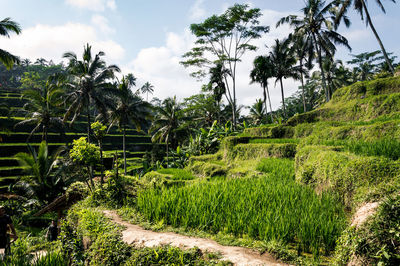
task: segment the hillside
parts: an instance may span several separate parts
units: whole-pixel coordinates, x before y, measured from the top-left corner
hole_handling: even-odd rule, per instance
[[[23,167],[19,166],[18,161],[13,157],[19,152],[28,152],[27,141],[30,133],[35,126],[32,124],[26,124],[19,126],[14,126],[19,122],[24,121],[24,111],[22,108],[27,101],[21,98],[21,90],[17,89],[6,89],[2,88],[0,95],[0,106],[3,106],[0,115],[0,188],[4,190],[11,182],[24,174]],[[127,145],[128,171],[132,172],[134,170],[142,167],[142,158],[146,152],[151,150],[153,145],[149,136],[132,128],[128,128],[126,138]],[[48,138],[49,151],[52,152],[62,145],[70,146],[73,140],[78,138],[87,136],[86,131],[87,121],[82,118],[75,122],[72,127],[67,124],[64,129],[63,133],[51,127]],[[103,141],[103,146],[105,153],[105,166],[107,170],[111,168],[113,154],[117,151],[122,158],[122,134],[117,127],[113,127],[106,136]],[[33,135],[29,141],[29,145],[36,148],[40,143],[42,139],[42,134],[40,131]]]
[[[262,187],[269,200],[280,202],[293,221],[297,219],[293,209],[281,201],[291,193],[290,201],[296,202],[296,198],[300,196],[279,183],[274,184],[275,189],[287,192],[277,197],[260,180],[263,173],[282,178],[287,175],[290,179],[290,164],[294,165],[293,174],[296,185],[300,185],[304,190],[313,189],[317,195],[322,196],[322,201],[313,207],[309,206],[307,218],[300,215],[293,226],[290,220],[270,203],[266,205],[274,210],[271,217],[263,213],[262,209],[255,210],[254,217],[249,214],[253,212],[251,204],[243,209],[245,217],[240,217],[250,226],[254,219],[282,221],[281,225],[277,222],[267,227],[277,231],[282,226],[288,230],[297,232],[293,240],[288,241],[299,245],[297,249],[316,254],[325,249],[326,254],[330,253],[336,263],[342,265],[350,262],[358,264],[383,262],[394,266],[398,261],[399,250],[400,192],[400,138],[400,77],[396,77],[357,83],[340,89],[333,95],[332,101],[311,112],[295,116],[282,125],[271,125],[254,128],[247,128],[241,136],[225,138],[218,154],[191,158],[187,169],[199,177],[206,177],[210,180],[224,176],[226,180],[215,187],[206,185],[208,192],[220,186],[224,187],[219,198],[223,198],[225,193],[240,193],[244,199]],[[176,193],[185,198],[186,188],[160,195],[145,195],[146,200],[163,198],[163,203],[159,202],[165,210],[150,211],[150,206],[140,206],[150,220],[168,219],[163,222],[175,224],[174,219],[187,219],[179,216],[172,218],[165,211],[175,205],[173,212],[186,213],[178,201],[167,202]],[[322,234],[325,226],[330,230],[317,245],[314,249],[311,238],[302,244],[302,230],[314,228],[306,234]],[[200,198],[208,197],[199,185],[192,185],[191,191]],[[329,215],[331,208],[335,208],[336,216],[326,217],[312,225],[307,219]],[[253,235],[257,238],[266,239],[283,239],[287,237],[275,231],[271,236]],[[222,216],[230,222],[229,210],[240,216],[241,207],[236,206],[234,211],[229,206]],[[326,197],[333,197],[329,207],[324,207],[321,213],[312,218],[320,210],[317,206],[327,200]],[[243,194],[234,188],[237,182],[248,182],[240,185],[247,192]],[[254,235],[246,226],[238,231]],[[237,226],[245,226],[237,222],[238,216],[234,216],[231,222],[236,221]],[[328,239],[338,244],[329,248]],[[305,198],[296,207],[303,209]],[[341,218],[345,220],[344,228],[340,223]],[[288,160],[283,167],[280,160]],[[204,204],[208,200],[204,199],[197,204]],[[242,179],[250,181],[237,181],[237,177]],[[247,198],[251,202],[260,200]],[[232,201],[233,206],[241,203]],[[237,192],[227,192],[232,188]],[[271,161],[270,157],[279,158]]]

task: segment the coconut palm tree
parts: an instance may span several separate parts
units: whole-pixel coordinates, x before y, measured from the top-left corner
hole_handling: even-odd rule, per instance
[[[331,97],[326,82],[326,77],[323,68],[323,57],[325,56],[333,58],[336,51],[336,45],[343,45],[351,50],[347,40],[345,37],[336,32],[338,25],[335,23],[337,10],[335,7],[338,1],[333,1],[327,4],[322,0],[307,0],[306,5],[302,10],[302,16],[290,15],[279,20],[276,27],[278,27],[283,24],[287,23],[294,28],[295,35],[305,36],[311,39],[313,50],[316,52],[319,65],[321,71],[322,83],[325,92],[325,96],[327,103]],[[347,25],[349,22],[348,18],[344,16],[343,19]]]
[[[257,82],[258,84],[259,82],[263,89],[264,105],[265,115],[269,114],[268,113],[267,102],[267,98],[268,98],[270,109],[270,114],[272,123],[274,121],[272,111],[272,107],[271,102],[268,85],[268,79],[274,77],[274,67],[269,57],[267,56],[257,56],[253,62],[253,68],[250,74],[251,82],[252,83]]]
[[[125,176],[127,172],[126,167],[126,129],[129,124],[134,124],[137,130],[141,130],[141,126],[146,122],[146,119],[151,117],[151,105],[147,102],[143,101],[139,96],[133,93],[130,88],[132,86],[128,78],[130,77],[123,77],[118,87],[118,92],[116,102],[109,113],[110,119],[111,121],[109,129],[114,125],[118,125],[119,129],[123,131],[123,148],[124,166],[124,170]]]
[[[177,146],[178,138],[185,129],[181,127],[182,125],[182,108],[180,104],[176,101],[176,95],[172,98],[168,98],[164,100],[161,106],[156,108],[156,114],[154,118],[153,122],[148,132],[152,132],[152,142],[165,142],[166,146],[167,158],[167,164],[169,164],[168,160],[169,154],[169,147],[170,143],[173,147]]]
[[[10,32],[15,32],[13,33],[20,34],[21,32],[21,28],[19,24],[11,20],[11,18],[6,18],[0,21],[0,35],[5,36],[9,38],[10,36]],[[20,62],[20,59],[16,56],[4,50],[0,49],[0,62],[2,62],[7,68],[8,69],[12,68],[13,65]]]
[[[293,48],[295,52],[295,55],[299,63],[300,68],[302,69],[306,66],[306,70],[311,70],[313,66],[312,63],[314,59],[315,54],[313,50],[312,41],[310,37],[306,35],[302,35],[296,34],[294,35],[290,35],[290,37],[289,37],[292,41]],[[300,75],[301,81],[303,109],[303,113],[307,111],[307,108],[305,96],[304,79],[304,74],[301,70]]]
[[[283,79],[290,78],[296,79],[296,80],[300,78],[300,74],[303,69],[296,65],[297,61],[294,55],[294,50],[290,48],[290,39],[285,39],[281,41],[277,39],[274,44],[271,48],[269,55],[270,61],[274,68],[274,77],[276,78],[275,85],[278,81],[280,82],[283,110],[284,116],[286,116],[285,98],[284,95]]]
[[[28,137],[27,142],[28,142],[35,132],[41,129],[42,131],[42,141],[48,142],[48,132],[51,127],[54,127],[62,131],[63,127],[63,121],[58,115],[58,107],[62,101],[63,91],[60,87],[60,83],[58,83],[54,76],[51,76],[43,87],[27,89],[22,92],[22,98],[27,99],[28,101],[23,108],[26,112],[26,119],[16,124],[15,127],[27,124],[35,124],[35,126]]]
[[[88,142],[90,142],[91,124],[91,105],[106,119],[107,117],[107,110],[110,106],[112,102],[110,98],[111,96],[116,94],[118,92],[110,81],[114,78],[115,72],[120,72],[120,68],[115,65],[106,66],[105,62],[102,58],[105,54],[101,51],[97,53],[93,58],[92,54],[91,47],[88,43],[84,48],[83,56],[82,60],[78,60],[76,54],[72,52],[67,52],[62,56],[70,61],[67,69],[69,72],[69,82],[65,85],[69,88],[65,98],[66,102],[69,106],[64,116],[64,122],[72,116],[71,124],[73,123],[80,114],[86,111],[87,121],[87,132]]]
[[[154,86],[152,85],[148,82],[147,82],[141,87],[141,91],[143,94],[146,93],[146,101],[148,101],[148,96],[149,92],[151,94],[153,94],[154,90]]]
[[[336,22],[338,22],[344,18],[345,18],[345,15],[352,6],[355,11],[360,14],[362,20],[366,19],[366,26],[370,26],[370,27],[374,34],[378,42],[386,62],[389,67],[390,71],[394,74],[394,68],[388,54],[385,49],[384,45],[379,36],[372,21],[367,5],[367,0],[341,0],[340,3],[340,11],[337,13]],[[386,11],[381,0],[375,0],[375,1],[384,14]],[[395,3],[397,2],[394,0],[389,0]],[[348,22],[346,25],[350,25]],[[365,13],[365,18],[363,17]]]

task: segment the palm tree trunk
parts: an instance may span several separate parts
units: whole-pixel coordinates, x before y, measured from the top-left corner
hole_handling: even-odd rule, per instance
[[[286,111],[285,104],[284,95],[283,82],[281,77],[280,79],[281,91],[282,100],[283,110],[284,116],[286,119]]]
[[[329,102],[330,98],[326,83],[325,74],[323,67],[322,60],[322,54],[321,50],[319,46],[319,42],[318,42],[316,37],[314,33],[313,36],[312,34],[313,38],[315,45],[315,46],[317,50],[319,66],[320,66],[322,82],[323,90],[324,88],[326,98],[326,102]]]
[[[300,69],[302,88],[302,93],[303,109],[305,113],[307,111],[305,98],[304,83],[303,70],[303,62],[301,58],[300,61],[300,68],[302,69]]]
[[[91,120],[90,111],[89,105],[88,103],[87,110],[87,140],[89,144],[90,142],[90,134],[91,122],[90,124]]]
[[[168,141],[166,142],[166,146],[167,160],[167,169],[169,166],[169,152],[168,145]]]
[[[268,116],[268,112],[267,103],[267,98],[265,84],[263,84],[263,99],[265,111],[265,117],[267,120]]]
[[[127,174],[126,167],[126,147],[125,143],[126,139],[125,141],[126,135],[126,129],[124,124],[123,131],[123,148],[124,164],[124,172],[125,176]]]
[[[269,92],[268,83],[266,83],[266,87],[267,95],[269,103],[271,113],[270,114],[272,122],[273,123],[274,121],[272,107],[271,100]]]
[[[392,64],[385,49],[383,44],[372,22],[370,15],[364,0],[362,0],[363,9],[364,9],[367,19],[367,21],[377,40],[380,46],[382,52],[392,74],[395,72]]]

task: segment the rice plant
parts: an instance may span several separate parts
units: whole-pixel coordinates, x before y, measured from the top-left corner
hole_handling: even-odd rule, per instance
[[[159,190],[144,190],[139,193],[137,203],[138,208],[147,219],[154,221],[162,221],[175,227],[195,228],[215,233],[219,232],[230,233],[239,236],[246,234],[253,238],[267,241],[278,240],[288,243],[297,243],[299,250],[311,252],[316,256],[322,251],[328,253],[334,249],[336,240],[343,230],[345,223],[345,215],[342,205],[332,196],[327,194],[317,195],[312,189],[296,183],[294,179],[294,172],[293,161],[288,159],[275,159],[271,158],[263,160],[257,168],[267,174],[261,178],[237,179],[225,181],[203,182],[194,184],[184,187]]]
[[[162,174],[167,174],[172,176],[170,177],[174,180],[191,180],[195,178],[191,173],[183,169],[171,168],[161,168],[163,169],[159,169],[156,171]]]

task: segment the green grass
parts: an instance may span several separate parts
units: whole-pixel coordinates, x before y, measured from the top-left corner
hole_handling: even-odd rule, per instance
[[[201,182],[179,188],[173,188],[159,190],[153,189],[141,191],[138,196],[137,203],[138,210],[149,220],[158,222],[162,221],[175,227],[194,228],[215,233],[231,233],[238,236],[247,235],[253,238],[268,241],[278,240],[287,243],[296,243],[300,251],[312,252],[316,256],[322,251],[328,253],[334,249],[336,240],[341,233],[345,225],[345,215],[342,205],[333,197],[327,194],[317,195],[311,188],[295,183],[293,159],[264,159],[257,168],[267,174],[259,178],[244,178],[225,181]]]
[[[271,139],[263,138],[257,139],[257,138],[255,139],[251,139],[250,138],[249,143],[279,143],[277,144],[292,143],[297,144],[299,143],[299,139]]]
[[[195,178],[192,173],[183,169],[170,168],[166,168],[164,169],[160,169],[156,171],[162,174],[166,174],[171,175],[171,179],[176,180],[192,180]]]
[[[332,140],[324,141],[320,144],[331,146],[342,146],[344,150],[354,153],[358,155],[371,156],[380,156],[388,158],[394,160],[398,160],[400,157],[400,141],[395,139],[383,138],[372,141],[352,140]]]

